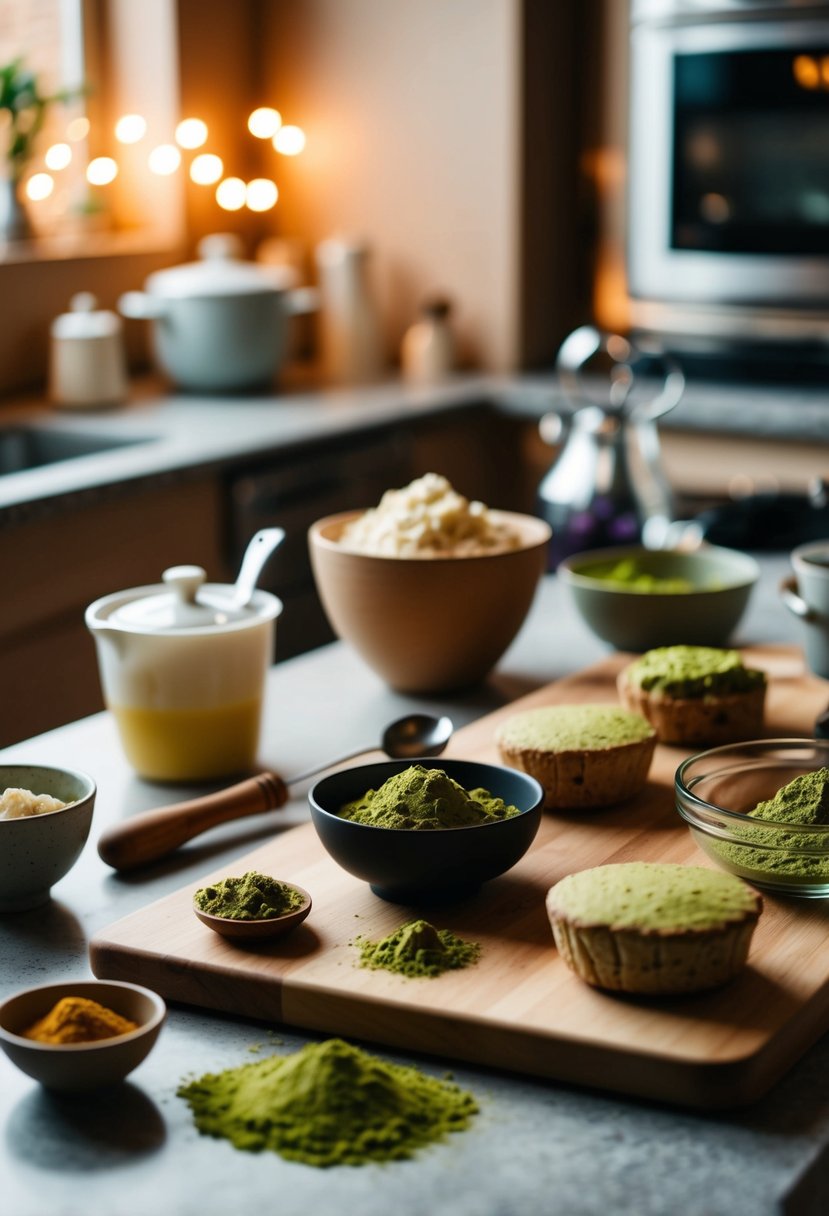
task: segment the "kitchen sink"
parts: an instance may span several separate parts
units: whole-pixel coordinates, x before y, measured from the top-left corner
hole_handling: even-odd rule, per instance
[[[52,429],[47,427],[21,427],[0,428],[0,475],[20,472],[55,463],[126,447],[145,442],[145,438],[121,438],[78,431]]]

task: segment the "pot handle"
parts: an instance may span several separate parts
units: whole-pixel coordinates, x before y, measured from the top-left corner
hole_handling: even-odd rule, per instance
[[[283,297],[284,310],[290,315],[301,315],[313,312],[319,308],[320,302],[319,291],[314,287],[303,287],[284,292]]]
[[[793,576],[782,580],[779,586],[779,593],[786,608],[796,616],[807,621],[817,621],[817,615],[796,591],[796,580]]]
[[[131,319],[147,320],[160,319],[166,315],[166,308],[163,301],[144,292],[138,291],[131,291],[123,294],[119,297],[117,304],[119,312],[124,316]]]

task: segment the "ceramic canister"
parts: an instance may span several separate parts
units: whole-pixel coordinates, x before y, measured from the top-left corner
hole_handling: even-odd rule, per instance
[[[274,622],[283,609],[279,598],[258,589],[247,606],[236,607],[233,587],[204,583],[205,573],[200,567],[182,566],[165,571],[162,583],[112,594],[95,601],[86,611],[86,622],[95,639],[104,698],[115,718],[126,756],[139,775],[150,780],[193,781],[223,777],[249,770],[256,760],[266,672],[274,653]]]

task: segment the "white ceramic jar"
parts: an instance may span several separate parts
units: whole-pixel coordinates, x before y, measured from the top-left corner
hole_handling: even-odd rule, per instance
[[[95,639],[104,698],[117,723],[124,751],[138,775],[151,780],[176,781],[207,780],[244,772],[254,766],[258,745],[266,672],[273,659],[275,623],[283,608],[279,598],[257,589],[247,607],[234,606],[234,586],[204,583],[205,571],[194,565],[165,570],[162,584],[139,587],[102,597],[89,606],[84,619]]]

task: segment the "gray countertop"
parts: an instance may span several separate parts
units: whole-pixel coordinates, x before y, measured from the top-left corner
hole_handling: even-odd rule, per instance
[[[266,1153],[251,1156],[197,1134],[175,1089],[181,1078],[253,1060],[248,1049],[291,1051],[310,1037],[289,1027],[276,1027],[280,1042],[270,1048],[267,1028],[252,1021],[173,1006],[157,1047],[124,1086],[94,1100],[49,1096],[0,1055],[0,1208],[5,1216],[83,1216],[144,1216],[149,1211],[191,1216],[244,1211],[377,1216],[517,1216],[555,1211],[571,1216],[617,1213],[641,1216],[763,1216],[781,1212],[814,1216],[829,1210],[829,1038],[817,1043],[763,1101],[748,1110],[706,1116],[467,1066],[453,1070],[458,1082],[478,1097],[482,1112],[469,1130],[405,1163],[318,1171]],[[92,836],[74,870],[54,888],[52,904],[33,912],[4,916],[0,925],[0,997],[26,985],[89,975],[86,942],[101,927],[249,851],[273,832],[304,821],[308,815],[301,794],[275,815],[216,828],[169,861],[131,877],[114,875],[97,857],[94,840],[107,825],[135,811],[188,794],[145,784],[130,774],[108,716],[102,713],[7,750],[1,758],[75,764],[92,772],[100,786]],[[527,623],[487,684],[463,698],[415,699],[391,692],[341,643],[273,667],[269,679],[261,761],[289,774],[379,738],[383,724],[411,708],[437,708],[461,724],[607,653],[579,620],[555,577],[546,578]],[[762,558],[763,576],[735,641],[798,641],[798,626],[779,605],[774,587],[787,566],[784,558]],[[442,1076],[445,1060],[380,1051]]]
[[[482,405],[530,419],[563,405],[553,374],[507,376],[459,375],[435,386],[414,387],[397,380],[349,389],[322,388],[243,395],[213,396],[173,393],[154,380],[134,385],[132,401],[115,409],[94,412],[58,411],[34,400],[5,406],[0,415],[0,431],[22,425],[59,432],[81,441],[87,435],[111,448],[0,476],[0,527],[60,499],[142,479],[168,477],[254,459],[316,441]],[[829,442],[829,392],[813,387],[789,388],[702,384],[688,386],[684,399],[661,425],[693,431],[816,442],[814,473],[825,472],[825,447]]]

